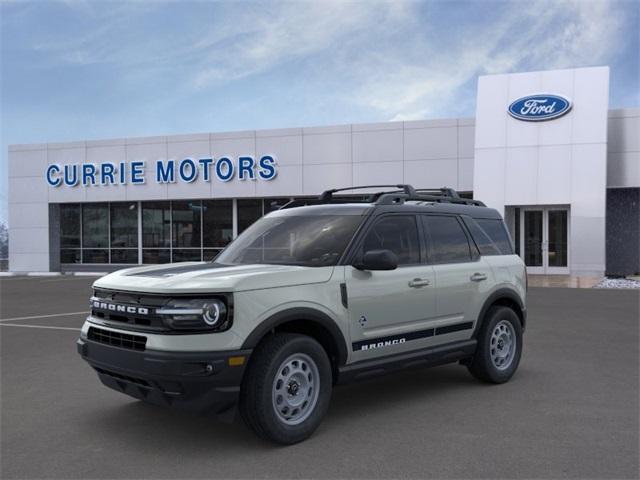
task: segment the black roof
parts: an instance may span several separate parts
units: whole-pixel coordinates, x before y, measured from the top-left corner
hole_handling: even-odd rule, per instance
[[[300,215],[303,210],[305,215],[325,215],[329,214],[352,215],[366,215],[373,211],[396,212],[423,212],[448,213],[466,215],[475,218],[492,218],[501,219],[500,214],[494,209],[486,207],[481,201],[463,198],[454,190],[450,188],[430,189],[416,189],[410,185],[400,184],[396,185],[375,185],[351,187],[324,191],[317,199],[306,200],[302,199],[290,202],[270,215]],[[395,190],[381,190],[363,195],[361,201],[348,196],[335,196],[336,193],[351,190],[374,190],[381,188],[391,188]]]

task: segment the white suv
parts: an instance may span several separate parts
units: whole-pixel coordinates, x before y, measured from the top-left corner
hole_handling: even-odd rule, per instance
[[[478,379],[499,384],[510,379],[519,364],[526,317],[526,272],[522,261],[513,251],[512,243],[499,213],[478,201],[463,199],[453,189],[417,190],[408,185],[397,185],[395,191],[378,191],[361,202],[334,195],[343,189],[324,192],[313,205],[299,206],[293,202],[257,221],[210,263],[197,262],[131,268],[112,273],[95,282],[90,314],[82,329],[77,351],[97,372],[103,384],[137,398],[157,404],[179,406],[232,418],[237,404],[245,422],[260,436],[286,445],[306,439],[317,428],[327,410],[333,385],[401,368],[460,362]]]

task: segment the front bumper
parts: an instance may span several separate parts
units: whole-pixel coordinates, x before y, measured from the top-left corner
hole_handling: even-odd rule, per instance
[[[242,350],[218,352],[182,352],[136,351],[95,342],[81,337],[77,342],[78,353],[95,369],[102,383],[113,389],[131,396],[157,405],[177,407],[200,413],[210,413],[224,416],[227,412],[232,412],[238,400],[242,378],[252,350]],[[230,366],[229,357],[234,357],[235,363],[239,363],[238,357],[244,357],[242,364]]]

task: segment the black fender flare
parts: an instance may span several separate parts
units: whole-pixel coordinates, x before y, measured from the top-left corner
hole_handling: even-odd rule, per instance
[[[346,340],[342,332],[334,320],[325,313],[315,309],[306,307],[295,307],[277,312],[263,321],[251,332],[242,345],[241,349],[251,349],[255,348],[265,335],[279,326],[292,321],[309,321],[323,327],[330,334],[337,349],[338,365],[344,365],[347,359],[348,353]]]
[[[519,308],[520,312],[516,312],[521,321],[522,331],[524,332],[526,325],[526,318],[527,314],[525,306],[523,303],[521,298],[516,291],[510,288],[500,288],[491,293],[485,301],[480,311],[472,337],[472,338],[476,338],[485,319],[486,314],[489,308],[496,302],[505,299],[516,304]]]

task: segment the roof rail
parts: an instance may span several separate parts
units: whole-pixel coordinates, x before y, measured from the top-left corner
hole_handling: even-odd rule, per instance
[[[333,199],[333,194],[339,192],[345,191],[362,189],[385,188],[394,188],[398,189],[408,195],[415,195],[416,191],[411,185],[405,184],[396,184],[392,185],[369,185],[346,187],[335,189],[327,190],[322,193],[319,198],[319,203],[331,203]],[[379,195],[388,192],[379,192],[372,195]]]
[[[354,199],[346,197],[335,198],[334,193],[355,190],[381,188],[395,188],[396,190],[389,190],[372,193],[365,201],[359,203],[371,203],[381,205],[401,204],[408,201],[450,203],[474,206],[486,206],[483,202],[476,200],[462,198],[456,190],[448,187],[444,187],[437,189],[415,189],[412,185],[406,184],[397,184],[393,185],[371,185],[355,186],[326,190],[316,199],[295,199],[279,208],[285,209],[312,204],[325,204],[354,203]]]

